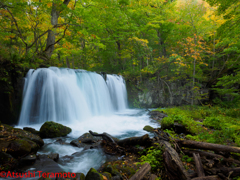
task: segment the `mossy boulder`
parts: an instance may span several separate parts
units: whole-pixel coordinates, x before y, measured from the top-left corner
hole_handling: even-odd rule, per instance
[[[46,122],[41,126],[40,131],[40,136],[43,138],[48,138],[61,137],[65,136],[71,132],[72,131],[71,128],[68,127],[55,122],[49,121],[47,122]]]
[[[36,152],[38,148],[37,144],[33,142],[26,139],[17,139],[13,141],[12,141],[8,147],[7,149],[7,153],[12,155],[13,157],[17,158],[22,156],[27,155],[31,152]]]
[[[86,176],[85,180],[103,180],[103,176],[99,173],[93,168],[91,168],[88,172]]]
[[[148,125],[147,125],[142,129],[149,132],[153,132],[154,128]]]

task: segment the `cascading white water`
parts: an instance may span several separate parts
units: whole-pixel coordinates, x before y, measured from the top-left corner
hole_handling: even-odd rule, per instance
[[[118,110],[122,110],[127,109],[127,95],[125,82],[122,76],[112,75],[107,75],[107,80],[106,80],[110,93],[111,99],[115,109]]]
[[[122,110],[127,108],[127,99],[125,82],[121,76],[107,75],[107,84],[99,74],[83,70],[61,69],[54,67],[42,68],[35,70],[29,70],[29,71],[25,79],[25,83],[23,93],[23,101],[21,113],[19,121],[19,125],[36,124],[48,121],[68,122],[70,123],[81,120],[88,119],[93,116],[100,115],[108,115],[114,113],[114,106],[116,110]]]

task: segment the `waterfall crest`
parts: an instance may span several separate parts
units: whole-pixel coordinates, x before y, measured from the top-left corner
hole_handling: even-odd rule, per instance
[[[120,111],[127,108],[127,97],[125,81],[121,76],[113,75],[107,75],[107,80],[105,81],[102,76],[96,73],[83,70],[76,70],[63,68],[61,69],[55,67],[41,68],[35,70],[30,69],[25,79],[22,108],[19,120],[19,125],[25,125],[42,123],[46,121],[65,122],[72,122],[85,120],[93,116],[102,115],[107,115],[112,114],[116,111]]]

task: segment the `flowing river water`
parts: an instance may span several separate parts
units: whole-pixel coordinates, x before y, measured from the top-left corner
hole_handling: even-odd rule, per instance
[[[16,127],[31,127],[39,130],[42,124],[46,121],[54,121],[70,127],[72,131],[68,136],[61,138],[67,143],[63,145],[55,142],[57,138],[48,139],[44,139],[45,145],[37,152],[41,154],[58,153],[60,157],[59,164],[62,169],[67,172],[80,172],[86,174],[91,167],[97,169],[106,161],[106,157],[102,151],[98,149],[90,149],[83,152],[83,148],[74,147],[69,144],[72,140],[77,138],[90,130],[100,133],[106,132],[120,139],[135,136],[140,136],[147,133],[142,129],[146,125],[151,125],[153,128],[158,126],[155,122],[150,119],[147,111],[143,109],[128,109],[126,87],[124,79],[120,76],[114,75],[106,75],[106,82],[103,77],[96,73],[83,70],[61,69],[54,67],[42,68],[35,70],[29,70],[25,79],[25,83],[23,93],[23,101],[21,114],[19,120],[19,125]],[[73,156],[74,158],[70,160],[66,157]]]

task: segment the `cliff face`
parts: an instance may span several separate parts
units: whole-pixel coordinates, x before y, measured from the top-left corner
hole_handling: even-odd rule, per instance
[[[175,106],[191,104],[192,94],[191,86],[192,85],[187,82],[179,80],[178,81],[170,82],[170,83],[162,80],[158,82],[150,79],[146,79],[141,82],[142,83],[137,82],[133,82],[127,81],[127,86],[129,105],[131,107],[139,107],[150,108],[171,106]],[[207,96],[208,90],[209,89],[200,89],[197,94],[199,97],[202,96]],[[201,103],[197,100],[194,100],[194,104],[198,104]],[[205,97],[204,101],[208,100]]]

